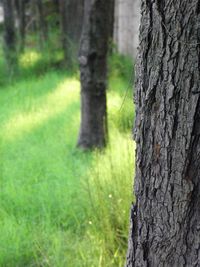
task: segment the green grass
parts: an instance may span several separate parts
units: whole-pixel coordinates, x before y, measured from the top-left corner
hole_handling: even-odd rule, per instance
[[[40,72],[42,57],[34,52],[30,53],[20,59],[21,68],[23,75],[15,79],[6,86],[3,80],[4,85],[0,91],[0,185],[0,267],[42,266],[61,267],[90,267],[123,266],[126,253],[129,222],[129,210],[132,199],[133,156],[134,146],[132,141],[131,132],[133,113],[132,97],[129,89],[125,102],[123,99],[127,85],[127,80],[123,75],[112,59],[110,65],[114,65],[117,70],[112,72],[109,82],[108,99],[109,131],[109,143],[105,151],[81,152],[76,148],[80,119],[80,104],[79,100],[80,86],[77,76],[67,75],[63,72],[50,68]]]

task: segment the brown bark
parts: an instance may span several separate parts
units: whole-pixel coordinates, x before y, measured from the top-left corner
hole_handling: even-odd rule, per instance
[[[136,93],[135,97],[136,107],[135,140],[137,144],[135,188],[136,202],[131,211],[131,227],[126,267],[187,267],[200,266],[200,127],[200,14],[200,8],[199,1],[195,0],[160,1],[142,0],[142,15],[140,31],[140,44],[136,75]]]
[[[85,149],[96,147],[103,147],[106,142],[107,121],[106,114],[106,101],[107,71],[107,62],[108,42],[110,31],[110,0],[105,2],[104,0],[85,0],[85,6],[84,21],[79,56],[81,79],[81,124],[78,145],[79,146]]]

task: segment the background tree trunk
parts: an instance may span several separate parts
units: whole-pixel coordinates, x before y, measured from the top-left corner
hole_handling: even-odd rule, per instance
[[[70,54],[70,53],[67,31],[66,26],[67,28],[67,1],[69,0],[60,0],[60,11],[61,17],[60,15],[61,21],[61,29],[62,47],[63,47],[65,63],[68,68],[71,68],[72,64],[72,58]]]
[[[77,58],[77,52],[79,47],[81,34],[82,30],[83,21],[84,7],[84,0],[60,0],[61,25],[62,39],[63,48],[65,57],[66,64],[68,68],[72,67],[75,62],[73,62],[73,58]]]
[[[81,124],[78,145],[84,149],[96,147],[103,147],[106,142],[107,121],[106,110],[106,104],[107,60],[108,42],[110,31],[110,4],[110,0],[106,2],[103,0],[85,0],[85,8],[83,29],[79,57],[81,77]]]
[[[43,4],[42,0],[36,0],[36,4],[38,13],[38,25],[40,37],[40,46],[43,47],[46,43],[48,39],[48,28],[47,23],[45,17]]]
[[[200,266],[200,128],[200,33],[200,6],[197,0],[158,1],[142,0],[142,17],[140,31],[140,45],[137,69],[136,93],[135,98],[137,110],[135,130],[135,139],[137,144],[135,189],[136,201],[131,213],[131,227],[126,267],[159,267],[186,267]]]
[[[16,3],[16,7],[18,19],[19,27],[19,51],[22,52],[24,51],[25,43],[25,30],[26,26],[25,11],[25,7],[26,1],[24,0],[16,0],[15,3]]]
[[[140,18],[140,8],[141,0],[115,0],[115,4],[114,35],[114,42],[119,52],[125,55],[132,57],[135,61],[136,53],[137,55],[138,39],[139,26]]]
[[[3,1],[4,17],[4,47],[5,57],[7,64],[9,72],[12,74],[12,72],[16,69],[17,65],[17,61],[16,44],[15,24],[14,13],[14,1],[12,0],[5,0]]]
[[[110,34],[109,36],[111,40],[112,42],[114,38],[114,22],[115,16],[114,18],[115,10],[115,0],[110,0],[109,5],[110,3],[110,8],[109,6],[110,12],[110,23],[109,21],[110,29]]]

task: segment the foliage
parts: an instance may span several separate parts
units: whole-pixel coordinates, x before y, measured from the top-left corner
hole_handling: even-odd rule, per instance
[[[134,74],[133,61],[131,58],[127,57],[116,52],[114,52],[110,54],[109,59],[109,70],[111,74],[111,76],[124,78],[127,81],[131,80],[133,83],[134,78]]]
[[[110,111],[109,116],[111,116],[111,124],[113,120],[118,128],[121,132],[125,131],[130,133],[132,129],[133,125],[134,117],[133,96],[134,71],[134,68],[132,60],[120,54],[114,53],[109,58],[109,65],[110,75],[111,79],[109,79],[109,88],[111,88],[111,92],[109,93],[113,96],[109,100],[108,107],[114,98],[115,103]]]
[[[0,158],[0,181],[1,185],[0,194],[0,266],[8,267],[23,266],[86,267],[90,266],[109,267],[123,266],[126,254],[128,230],[129,207],[132,200],[132,189],[133,145],[130,128],[132,123],[132,100],[126,98],[120,111],[126,80],[120,71],[116,76],[118,63],[113,62],[109,83],[108,99],[109,137],[110,141],[108,146],[103,152],[96,151],[84,153],[76,149],[76,143],[78,132],[80,111],[79,94],[80,87],[77,75],[67,74],[62,71],[58,71],[52,63],[56,61],[56,56],[48,61],[50,66],[47,70],[44,56],[35,51],[28,51],[20,57],[21,74],[5,86],[5,80],[0,81],[4,87],[0,92]],[[0,74],[4,72],[1,68]]]

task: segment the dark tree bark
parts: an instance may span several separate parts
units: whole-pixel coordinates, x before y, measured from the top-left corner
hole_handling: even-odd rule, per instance
[[[16,0],[15,3],[16,3],[16,7],[18,19],[19,25],[19,51],[22,52],[24,51],[25,43],[25,39],[26,23],[25,10],[26,0]]]
[[[139,55],[137,63],[137,75],[135,100],[136,104],[136,110],[135,139],[137,144],[135,188],[136,202],[132,209],[131,216],[131,227],[126,267],[134,267],[183,267],[200,266],[200,89],[200,8],[199,1],[195,0],[160,1],[142,0],[142,15],[140,31],[140,42]]]
[[[62,42],[65,59],[66,65],[69,69],[73,66],[74,62],[73,63],[74,58],[77,58],[77,53],[80,42],[80,40],[82,29],[83,20],[84,8],[84,0],[60,0],[60,8],[61,20],[61,24]]]
[[[16,42],[15,26],[14,11],[14,1],[12,0],[3,0],[4,18],[4,47],[5,57],[7,64],[8,70],[12,73],[15,69],[16,71],[17,63]]]
[[[107,68],[107,62],[108,42],[110,31],[110,0],[106,1],[102,0],[85,0],[85,8],[83,29],[81,41],[79,57],[81,77],[81,124],[78,145],[84,149],[96,147],[102,147],[106,144],[107,127],[106,104]]]
[[[44,9],[43,2],[42,0],[36,0],[36,4],[38,13],[38,22],[40,38],[40,45],[43,46],[44,46],[44,45],[48,39],[48,28],[47,23],[45,19]]]

